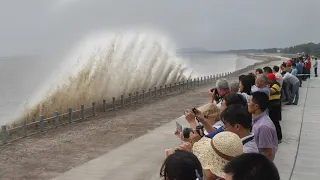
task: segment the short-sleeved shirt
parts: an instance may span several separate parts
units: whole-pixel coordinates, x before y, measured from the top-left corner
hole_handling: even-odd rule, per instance
[[[263,149],[267,148],[271,148],[273,153],[273,155],[272,159],[274,159],[275,153],[277,152],[278,146],[278,142],[276,130],[274,125],[270,118],[266,112],[264,112],[259,115],[258,116],[253,118],[252,125],[252,131],[255,137],[256,144],[259,150],[259,153],[264,154]]]
[[[291,73],[292,75],[297,76],[298,70],[295,68],[296,69],[292,69]]]
[[[299,63],[296,64],[296,68],[298,69],[298,73],[301,74],[303,72],[303,68],[304,64],[299,62]]]
[[[219,133],[224,131],[224,129],[222,125],[220,128],[213,132],[207,135],[204,136],[211,139],[215,136],[215,135]]]
[[[243,152],[246,153],[259,153],[259,149],[258,148],[253,134],[249,134],[251,135],[241,138],[241,139],[244,144],[243,145]],[[246,140],[250,138],[252,140],[245,142],[247,143],[244,143],[245,141]]]
[[[276,81],[272,82],[270,85],[270,89],[272,89],[276,92],[273,94],[270,93],[269,101],[270,100],[279,100],[281,96],[281,89],[280,84]]]
[[[281,87],[283,83],[283,78],[281,74],[280,73],[276,73],[275,75],[278,79],[278,81],[280,85]]]

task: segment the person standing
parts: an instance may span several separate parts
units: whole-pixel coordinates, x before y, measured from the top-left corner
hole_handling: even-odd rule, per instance
[[[283,77],[279,71],[280,70],[279,66],[274,66],[273,68],[273,72],[277,78],[280,85],[282,88],[283,81]]]
[[[224,78],[220,78],[222,79],[217,80],[216,84],[216,88],[214,88],[210,89],[208,93],[210,98],[210,103],[216,103],[216,104],[219,108],[221,105],[222,100],[224,96],[230,93],[230,90],[228,80]]]
[[[239,104],[235,104],[235,105],[228,106],[221,114],[221,119],[223,119],[224,126],[224,130],[232,132],[236,134],[241,138],[243,145],[243,152],[246,153],[259,153],[259,151],[255,141],[254,136],[251,132],[252,124],[252,118],[250,114],[245,106]]]
[[[317,72],[318,67],[318,63],[317,58],[315,58],[315,62],[313,66],[314,68],[315,77],[318,77]]]
[[[300,88],[302,86],[303,70],[304,65],[303,60],[299,59],[298,60],[298,64],[297,62],[296,67],[298,71],[297,76],[300,82]]]
[[[310,80],[310,74],[311,64],[311,60],[309,55],[307,55],[305,67],[306,69],[306,79],[309,78]]]
[[[256,77],[256,85],[252,87],[251,92],[255,92],[258,91],[263,92],[267,95],[268,95],[269,98],[270,94],[270,93],[268,81],[268,77],[264,74],[261,74]]]
[[[269,160],[273,161],[278,148],[278,142],[277,135],[275,127],[273,123],[268,115],[267,110],[269,101],[269,97],[265,94],[267,93],[257,91],[257,92],[252,93],[251,100],[250,98],[250,102],[248,105],[248,110],[252,115],[252,131],[255,137],[256,143],[260,153],[266,156]]]
[[[296,63],[292,63],[292,69],[291,74],[295,76],[299,75],[298,74],[298,70],[296,66]]]
[[[270,89],[269,106],[268,105],[269,112],[269,116],[272,121],[274,123],[276,130],[279,144],[282,140],[282,132],[280,122],[282,118],[281,107],[281,88],[278,82],[277,83],[277,79],[273,73],[269,73],[268,76],[269,81],[270,85]]]

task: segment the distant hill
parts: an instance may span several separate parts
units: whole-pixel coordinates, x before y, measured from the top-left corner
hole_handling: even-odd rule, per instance
[[[199,47],[187,48],[182,48],[177,50],[178,53],[216,53],[220,54],[229,53],[236,54],[240,54],[245,53],[243,54],[254,53],[278,53],[279,50],[281,53],[294,54],[303,52],[308,53],[314,55],[319,55],[320,57],[320,43],[315,43],[311,42],[309,43],[302,44],[291,46],[292,47],[280,48],[276,47],[263,49],[242,49],[236,50],[218,51],[214,51],[208,50],[204,48]]]

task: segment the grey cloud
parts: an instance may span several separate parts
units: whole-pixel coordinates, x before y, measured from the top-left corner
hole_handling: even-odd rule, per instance
[[[248,48],[282,47],[310,41],[320,41],[319,31],[320,27],[317,21],[320,17],[320,13],[317,9],[320,5],[320,0],[284,0],[280,1],[272,0],[247,0],[243,1],[233,0],[204,0],[200,1],[188,0],[177,0],[173,1],[165,0],[160,1],[140,0],[93,0],[75,0],[64,6],[54,6],[55,1],[27,0],[29,1],[14,0],[3,2],[0,7],[0,19],[1,23],[0,34],[0,55],[44,53],[61,53],[68,50],[72,44],[86,34],[97,29],[103,28],[107,29],[121,27],[128,29],[141,26],[152,27],[163,31],[172,38],[178,47],[186,47],[201,46],[213,50],[220,50]]]

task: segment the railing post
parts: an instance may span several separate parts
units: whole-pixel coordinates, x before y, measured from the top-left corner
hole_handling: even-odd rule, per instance
[[[193,87],[195,88],[196,84],[196,78],[194,78],[193,85],[194,83]]]
[[[154,87],[155,99],[157,96],[157,89],[158,88]]]
[[[133,94],[129,93],[129,105],[133,104],[132,103],[132,95]]]
[[[201,79],[197,78],[197,83],[198,87],[200,84],[200,80]]]
[[[124,99],[124,95],[121,95],[120,100],[121,98],[121,107],[124,107],[125,106]]]
[[[169,87],[169,92],[172,92],[172,84],[170,82]]]
[[[39,119],[40,127],[40,131],[43,132],[44,130],[44,120],[42,115],[40,115],[40,121]]]
[[[56,110],[55,115],[55,126],[56,128],[59,127],[59,123],[60,125],[59,120],[59,114]]]
[[[26,123],[23,119],[21,122],[22,131],[23,137],[26,137],[27,135],[26,127]]]
[[[6,125],[2,125],[1,130],[2,128],[2,142],[3,146],[5,143],[6,145],[8,141],[7,137],[8,139],[7,126]]]
[[[147,98],[151,98],[152,96],[151,88],[150,87],[148,91],[149,97]]]
[[[107,110],[106,104],[106,100],[103,100],[103,111],[106,112]]]
[[[165,85],[164,92],[166,96],[167,94],[167,85]]]
[[[94,102],[92,102],[92,112],[93,116],[96,116],[96,103]]]
[[[161,85],[159,90],[160,92],[160,96],[162,96],[162,86]]]
[[[116,109],[115,102],[115,97],[112,97],[112,107],[114,111]]]
[[[185,81],[182,81],[182,89],[185,89]]]
[[[139,92],[137,90],[136,95],[136,103],[140,102],[139,101]]]
[[[189,87],[189,80],[187,80],[187,90]]]
[[[181,88],[181,82],[179,80],[179,85],[178,89],[180,92]]]
[[[73,112],[72,108],[69,108],[68,111],[68,115],[69,123],[73,123],[73,114],[72,110]]]
[[[81,108],[81,119],[85,119],[85,107],[82,103]]]
[[[142,93],[142,98],[144,102],[145,100],[145,90],[143,88]]]

